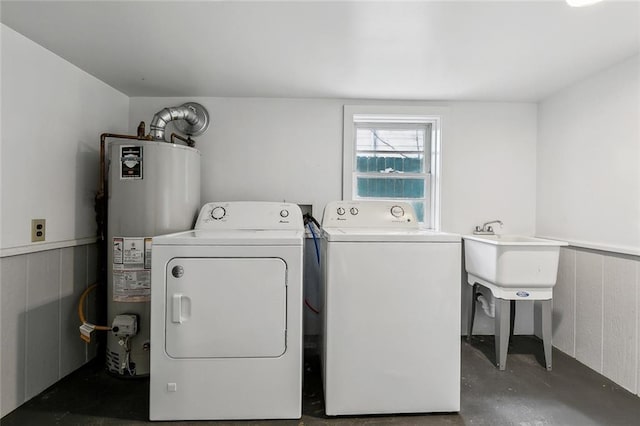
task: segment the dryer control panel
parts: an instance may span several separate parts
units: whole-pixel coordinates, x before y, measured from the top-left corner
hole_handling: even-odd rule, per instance
[[[195,225],[195,230],[273,230],[277,229],[284,230],[303,230],[304,226],[300,207],[296,204],[292,203],[264,202],[214,202],[205,204],[202,208]]]
[[[322,225],[325,228],[331,227],[348,228],[383,228],[406,229],[419,229],[419,224],[413,207],[410,203],[390,201],[335,201],[327,204],[324,211]]]

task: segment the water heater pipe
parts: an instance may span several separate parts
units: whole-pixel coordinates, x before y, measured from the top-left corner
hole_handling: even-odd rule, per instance
[[[189,146],[192,147],[195,145],[195,141],[189,136],[185,138],[175,133],[172,133],[170,137],[170,141],[173,145],[174,144],[176,139],[181,141],[185,143]]]
[[[165,141],[165,128],[170,121],[181,120],[176,126],[181,132],[191,136],[196,136],[205,132],[209,124],[209,118],[207,110],[201,105],[193,102],[189,102],[179,106],[165,108],[155,114],[150,124],[150,130],[149,137],[153,140]]]

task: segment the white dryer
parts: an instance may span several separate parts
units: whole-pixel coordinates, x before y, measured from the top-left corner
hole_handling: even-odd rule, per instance
[[[302,380],[302,265],[304,228],[300,209],[296,204],[256,202],[208,203],[202,208],[194,230],[154,238],[152,249],[150,420],[284,419],[301,417]]]
[[[420,229],[412,206],[408,203],[340,201],[326,205],[323,220],[323,333],[321,355],[326,413],[332,415],[437,412],[457,412],[460,407],[460,343],[461,241],[459,236]]]

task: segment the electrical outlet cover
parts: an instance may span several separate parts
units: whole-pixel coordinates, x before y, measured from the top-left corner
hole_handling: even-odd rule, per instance
[[[32,219],[31,234],[31,242],[40,242],[45,241],[46,221],[45,219]]]

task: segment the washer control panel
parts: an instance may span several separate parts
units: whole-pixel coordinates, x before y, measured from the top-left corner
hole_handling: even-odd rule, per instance
[[[353,227],[417,229],[419,225],[413,206],[405,202],[383,201],[335,201],[327,204],[325,208],[322,223],[322,227]]]
[[[396,218],[400,218],[404,217],[405,213],[403,206],[395,205],[391,207],[390,211],[393,217],[394,216]]]
[[[300,207],[296,204],[290,203],[266,202],[214,202],[206,204],[202,207],[196,223],[195,229],[202,230],[243,229],[259,230],[284,229],[303,230],[304,226]]]
[[[210,217],[215,220],[219,220],[223,219],[226,215],[226,210],[224,207],[220,206],[216,206],[211,210]]]

